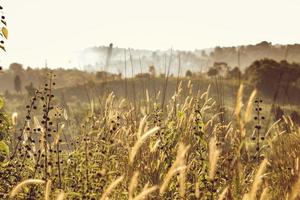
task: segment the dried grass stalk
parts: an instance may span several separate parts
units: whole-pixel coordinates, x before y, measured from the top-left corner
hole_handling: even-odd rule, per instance
[[[219,159],[220,151],[218,148],[217,150],[216,139],[215,137],[212,137],[209,143],[209,179],[212,180],[213,180],[215,175],[218,159]]]
[[[65,194],[66,193],[62,192],[57,196],[56,200],[63,200],[65,196]]]
[[[44,184],[45,182],[45,181],[38,179],[29,179],[25,180],[20,183],[16,186],[14,187],[10,195],[10,198],[12,198],[16,196],[21,190],[24,186],[31,184]]]
[[[241,84],[238,91],[236,99],[236,105],[234,113],[238,119],[240,119],[240,115],[242,108],[244,104],[243,103],[243,94],[244,88],[243,84]]]
[[[158,187],[156,186],[152,186],[154,187],[147,188],[143,190],[140,194],[136,196],[133,200],[141,200],[143,199],[151,193],[158,189]]]
[[[50,180],[48,180],[46,185],[45,194],[45,200],[50,200],[51,187],[52,181]]]
[[[100,199],[101,200],[106,200],[107,196],[111,193],[114,188],[118,186],[124,178],[124,176],[121,176],[118,178],[109,185],[102,195]]]
[[[134,191],[135,191],[138,184],[138,179],[139,173],[137,170],[133,175],[130,182],[128,191],[129,193],[129,200],[132,200],[133,199]]]
[[[228,187],[226,187],[219,196],[218,199],[219,200],[221,200],[225,199],[228,189]]]
[[[139,149],[146,140],[148,138],[157,131],[159,130],[159,127],[155,127],[148,131],[139,138],[131,150],[129,154],[129,163],[133,165],[134,159]]]
[[[250,122],[252,118],[251,119],[253,107],[253,103],[257,93],[257,90],[253,90],[253,91],[250,96],[248,102],[245,113],[244,119],[245,123],[246,123]]]
[[[177,155],[175,161],[168,171],[165,177],[161,186],[160,187],[160,194],[162,194],[166,191],[173,176],[174,175],[182,170],[185,170],[186,168],[186,166],[182,166],[182,164],[185,162],[183,161],[187,152],[189,148],[189,146],[185,146],[181,143],[180,145],[179,143],[179,149],[178,147]]]
[[[257,191],[258,191],[260,184],[261,186],[262,181],[262,177],[265,171],[266,167],[268,163],[268,160],[266,159],[264,159],[261,163],[255,175],[251,190],[250,191],[250,192],[244,195],[243,199],[252,200],[256,200]]]

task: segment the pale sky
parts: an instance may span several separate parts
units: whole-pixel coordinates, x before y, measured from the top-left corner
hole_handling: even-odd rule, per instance
[[[266,40],[276,44],[299,43],[300,39],[300,0],[163,0],[28,0],[2,0],[0,5],[3,5],[8,24],[9,34],[9,39],[6,43],[7,54],[1,53],[0,62],[4,66],[13,61],[21,62],[26,66],[43,66],[46,58],[51,66],[71,67],[77,65],[76,52],[85,47],[107,45],[112,42],[116,46],[155,50],[160,49],[164,50],[172,47],[176,49],[190,50],[220,46],[229,46],[245,44],[255,44],[261,41]]]

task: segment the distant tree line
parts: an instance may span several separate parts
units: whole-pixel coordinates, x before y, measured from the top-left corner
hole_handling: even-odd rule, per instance
[[[215,47],[213,51],[207,57],[213,62],[225,62],[231,66],[238,66],[244,69],[250,65],[256,60],[267,58],[277,61],[286,60],[290,62],[300,63],[300,44],[286,45],[273,45],[269,42],[264,41],[255,45],[244,45],[237,47]]]

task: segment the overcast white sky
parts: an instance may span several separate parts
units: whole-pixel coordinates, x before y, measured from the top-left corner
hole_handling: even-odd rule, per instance
[[[178,49],[192,50],[217,46],[227,46],[245,44],[254,44],[264,40],[274,43],[298,43],[300,39],[300,0],[294,0],[159,0],[25,0],[1,0],[7,18],[10,35],[6,45],[7,51],[5,55],[1,54],[0,64],[5,65],[13,61],[20,62],[32,66],[42,66],[46,57],[50,66],[73,66],[77,64],[74,58],[75,52],[85,47],[106,45],[112,42],[115,46],[148,49],[167,49],[171,47]],[[69,59],[73,62],[68,63]]]

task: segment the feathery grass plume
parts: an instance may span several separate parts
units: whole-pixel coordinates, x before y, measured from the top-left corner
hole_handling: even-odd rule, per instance
[[[138,140],[141,136],[141,134],[144,132],[145,124],[146,126],[147,116],[145,116],[141,119],[137,134],[137,136]]]
[[[138,184],[138,179],[139,173],[137,170],[133,175],[130,182],[128,190],[129,196],[129,200],[132,200],[134,195],[134,191],[135,191]]]
[[[69,118],[68,113],[66,109],[64,109],[63,112],[63,116],[66,121],[68,121]]]
[[[45,193],[45,200],[50,200],[51,187],[52,181],[49,179],[46,184]]]
[[[158,101],[160,97],[161,93],[160,89],[156,94],[156,100]]]
[[[146,113],[149,114],[150,112],[150,98],[148,89],[146,89],[145,94],[146,92],[145,96],[146,94]]]
[[[252,112],[253,108],[253,103],[257,93],[257,92],[256,88],[251,94],[249,98],[245,113],[244,119],[245,123],[246,123],[250,122],[252,118],[251,117]]]
[[[262,193],[260,197],[260,200],[268,200],[269,198],[269,192],[268,194],[269,190],[267,186],[266,188],[264,188]]]
[[[34,128],[38,129],[36,128],[42,128],[42,127],[37,117],[35,115],[34,118],[33,117],[34,121],[33,125],[34,123]]]
[[[146,102],[147,104],[150,103],[150,98],[148,89],[147,88],[145,92],[146,98]]]
[[[200,97],[200,99],[202,99],[207,95],[207,91],[203,93],[202,93]]]
[[[216,101],[211,102],[212,100],[210,97],[207,102],[206,100],[200,110],[201,114],[202,113],[212,108],[216,105]]]
[[[294,121],[292,119],[290,115],[287,116],[287,117],[289,121],[290,128],[294,129],[295,127]]]
[[[187,152],[190,147],[191,146],[185,146],[184,144],[180,143],[178,149],[176,158],[173,164],[168,171],[163,181],[163,182],[160,187],[160,194],[163,194],[167,189],[171,180],[171,179],[173,176],[174,175],[182,170],[185,170],[186,168],[186,166],[182,166],[183,161]]]
[[[219,160],[220,151],[217,147],[216,142],[216,138],[214,137],[216,136],[212,137],[209,143],[209,179],[212,180],[214,179],[215,174],[217,166],[218,158]]]
[[[236,115],[237,119],[240,119],[240,116],[243,105],[244,107],[243,100],[243,94],[244,86],[245,85],[241,84],[238,91],[236,99],[236,105],[234,113]]]
[[[146,190],[149,186],[149,182],[147,182],[144,186],[142,190]]]
[[[12,198],[16,196],[21,190],[24,186],[31,184],[44,184],[45,182],[45,181],[38,179],[29,179],[25,180],[20,183],[16,186],[14,187],[10,195],[10,198]]]
[[[228,189],[228,187],[226,187],[219,196],[218,199],[219,200],[221,200],[225,199]]]
[[[286,199],[291,200],[296,200],[298,196],[299,198],[300,194],[299,196],[300,192],[300,175],[299,173],[298,178],[297,180],[292,187],[292,189],[290,193],[289,195],[288,193],[288,197],[290,197]]]
[[[299,158],[298,156],[295,160],[295,171],[298,172],[299,170]]]
[[[139,149],[145,141],[148,138],[157,131],[159,130],[159,127],[155,127],[151,129],[141,136],[137,141],[131,150],[129,154],[129,160],[130,164],[133,164],[134,160],[135,157]]]
[[[257,191],[262,181],[262,177],[268,163],[268,160],[266,159],[264,159],[261,163],[255,175],[251,190],[250,191],[247,195],[249,200],[256,200],[256,197]]]
[[[119,109],[123,108],[123,107],[126,102],[125,98],[124,100],[123,98],[119,103],[118,107]]]
[[[181,166],[174,168],[174,166],[173,168],[174,164],[168,172],[163,181],[162,185],[160,187],[160,193],[161,195],[164,194],[168,187],[171,180],[173,176],[182,170],[185,170],[186,168],[186,166]]]
[[[248,193],[244,194],[244,195],[242,199],[243,200],[250,200],[249,194]]]
[[[59,141],[61,135],[65,126],[66,125],[62,124],[57,131],[57,133],[54,139],[54,144],[57,145]]]
[[[63,192],[59,193],[59,194],[56,199],[57,200],[63,200],[65,196],[65,194],[66,193]]]
[[[178,84],[177,88],[176,92],[177,90],[177,95],[179,95],[183,90],[182,86],[182,82],[181,80]]]
[[[195,196],[197,199],[200,198],[200,182],[198,181],[196,181],[195,186]]]
[[[211,85],[209,84],[206,92],[205,93],[205,101],[208,101],[209,97],[209,96]]]
[[[102,195],[100,199],[101,200],[106,200],[107,196],[111,193],[114,188],[118,186],[124,178],[124,176],[121,176],[118,178],[109,185]]]
[[[106,117],[107,116],[108,116],[109,111],[113,104],[114,97],[115,97],[113,92],[111,92],[108,96],[105,103],[105,113],[104,111]]]
[[[205,130],[210,126],[212,126],[215,119],[223,113],[217,113],[211,117],[209,121],[207,121],[204,127],[204,131]]]
[[[14,127],[17,123],[17,120],[18,114],[19,113],[15,112],[12,114],[12,124]]]
[[[91,111],[89,112],[91,112],[90,115],[93,116],[94,114],[94,100],[92,98],[90,106]]]
[[[184,170],[180,170],[179,177],[179,193],[181,198],[184,198],[185,197],[186,189],[186,169],[182,169]],[[185,159],[186,158],[184,158],[180,160],[180,166],[186,166]]]
[[[156,186],[152,186],[154,187],[146,188],[141,192],[141,193],[136,196],[133,200],[141,200],[143,199],[151,193],[158,189],[158,187]]]
[[[267,137],[271,131],[281,120],[280,118],[279,120],[278,120],[272,124],[268,130],[265,135],[265,137]]]
[[[192,93],[193,85],[190,79],[188,82],[187,88],[189,92],[190,96]]]
[[[282,117],[284,121],[286,124],[287,125],[289,125],[289,121],[287,117],[288,116],[282,115]]]
[[[155,152],[158,148],[160,143],[161,143],[161,139],[160,141],[159,138],[151,148],[150,151],[151,153]]]
[[[44,152],[45,136],[46,132],[45,134],[45,130],[42,126],[41,131],[41,133],[39,138],[41,142],[39,144],[39,149],[41,149],[41,152]]]

